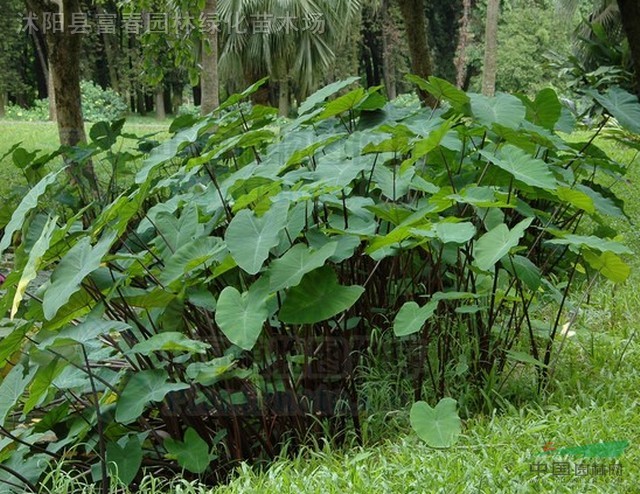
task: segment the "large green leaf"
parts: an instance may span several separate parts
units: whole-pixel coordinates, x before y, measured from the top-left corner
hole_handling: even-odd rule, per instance
[[[196,430],[190,427],[186,431],[184,437],[184,441],[179,441],[169,438],[164,441],[164,445],[168,453],[168,458],[176,459],[181,467],[192,473],[201,473],[206,470],[212,458],[209,452],[209,448],[207,444],[199,435]]]
[[[556,192],[560,200],[567,202],[579,209],[581,209],[591,214],[595,213],[595,205],[593,199],[583,191],[567,187],[559,187]]]
[[[153,242],[158,248],[163,259],[168,259],[182,247],[204,234],[204,225],[199,223],[198,210],[192,203],[182,211],[180,218],[176,218],[173,214],[166,212],[162,212],[158,213],[155,219],[155,225],[158,232],[158,236]]]
[[[205,353],[210,347],[209,343],[193,340],[179,332],[170,331],[160,333],[138,343],[131,348],[131,352],[144,355],[148,355],[158,351],[199,353],[200,354]]]
[[[591,267],[599,272],[607,278],[616,283],[622,283],[628,278],[631,272],[630,266],[624,262],[621,258],[612,252],[606,251],[599,255],[587,251],[583,253],[584,259]]]
[[[537,290],[541,283],[542,277],[540,270],[533,262],[524,256],[515,255],[507,258],[506,257],[502,259],[502,263],[505,269],[511,273],[516,275],[521,282],[531,290]]]
[[[300,105],[299,112],[300,115],[305,114],[327,98],[333,95],[354,83],[360,79],[359,77],[355,76],[344,80],[335,82],[327,85],[317,91],[310,96]]]
[[[495,123],[499,124],[506,127],[517,129],[525,118],[526,114],[526,110],[523,104],[517,97],[503,93],[499,93],[494,97],[488,97],[478,94],[470,94],[471,106],[472,112],[481,124],[489,128]]]
[[[57,217],[48,219],[44,227],[40,236],[29,253],[29,257],[25,266],[22,271],[20,280],[18,283],[14,297],[10,317],[13,319],[17,311],[30,282],[36,278],[42,259],[49,247],[52,235],[56,228]]]
[[[259,218],[251,211],[245,209],[239,212],[230,223],[226,231],[225,240],[234,260],[245,271],[250,274],[255,274],[259,272],[271,249],[279,244],[279,234],[286,225],[287,220],[288,202],[280,201],[272,205],[271,209],[263,216]]]
[[[559,100],[555,91],[550,88],[545,88],[540,91],[533,102],[526,99],[525,104],[527,107],[527,117],[531,122],[549,130],[553,130],[561,115],[562,105]]]
[[[358,88],[326,104],[324,109],[320,114],[318,118],[320,120],[332,117],[353,109],[367,96],[367,92],[363,88]]]
[[[476,232],[475,226],[470,222],[461,222],[457,223],[453,222],[447,222],[441,221],[434,226],[436,237],[444,243],[454,243],[461,244],[465,243],[474,237]]]
[[[115,420],[123,424],[128,424],[139,418],[142,414],[147,404],[151,402],[161,402],[168,393],[181,390],[188,389],[189,385],[185,383],[173,383],[169,382],[169,377],[166,371],[162,369],[152,369],[137,372],[133,374],[120,394],[116,408],[115,416]]]
[[[619,242],[591,235],[592,236],[587,236],[571,234],[566,234],[561,238],[551,239],[546,242],[550,244],[563,245],[568,245],[578,247],[585,247],[604,252],[608,251],[618,254],[632,254],[633,252],[627,247]]]
[[[123,485],[129,485],[135,478],[141,466],[143,458],[143,452],[142,445],[137,435],[131,434],[123,438],[117,442],[108,442],[106,448],[106,453],[108,465],[108,470],[111,476],[118,479]]]
[[[194,362],[188,365],[186,372],[187,376],[200,384],[206,386],[210,386],[222,379],[225,373],[234,367],[236,361],[234,355],[226,355],[223,357],[216,358],[206,362]]]
[[[504,224],[500,224],[479,238],[474,247],[474,261],[477,267],[482,270],[489,270],[514,247],[517,246],[525,231],[529,227],[534,218],[527,218],[519,223],[511,230]]]
[[[359,175],[364,171],[368,171],[372,168],[373,162],[373,158],[365,156],[357,157],[351,160],[346,160],[341,157],[339,153],[335,153],[326,156],[319,160],[318,166],[313,175],[313,179],[318,183],[331,187],[338,187],[342,188],[346,187]]]
[[[13,212],[11,219],[4,229],[4,233],[0,241],[0,256],[11,243],[13,235],[22,228],[27,214],[37,206],[40,198],[45,192],[48,187],[55,182],[62,169],[46,176],[27,193],[18,206]]]
[[[167,285],[179,279],[186,274],[198,268],[202,268],[212,261],[222,262],[228,253],[226,247],[220,238],[207,236],[197,238],[179,247],[168,259],[158,278],[161,283]]]
[[[432,300],[420,308],[417,303],[412,301],[406,302],[397,313],[393,327],[395,335],[400,337],[413,334],[421,330],[426,322],[434,313],[437,308],[439,300]]]
[[[410,73],[406,79],[432,95],[438,100],[448,102],[457,112],[465,112],[470,101],[469,96],[463,91],[447,81],[433,76],[429,76],[428,81]]]
[[[298,285],[302,279],[304,275],[324,265],[328,258],[334,255],[338,242],[331,242],[326,244],[317,251],[312,250],[304,244],[296,244],[284,255],[280,258],[273,261],[269,267],[270,289],[273,292]]]
[[[229,286],[225,287],[218,298],[215,316],[215,320],[226,337],[234,344],[246,350],[252,349],[261,333],[264,323],[267,319],[269,312],[267,305],[267,300],[269,293],[265,288],[266,283],[261,279],[250,287],[248,291],[241,294],[235,287]]]
[[[414,403],[410,411],[410,420],[411,426],[418,436],[430,446],[437,448],[448,448],[456,443],[461,432],[461,421],[456,410],[457,402],[451,398],[442,398],[434,409],[425,402],[421,401]]]
[[[535,158],[520,148],[507,144],[496,154],[484,150],[480,153],[495,165],[510,173],[516,179],[528,185],[551,190],[555,190],[558,184],[547,163],[539,159]]]
[[[29,387],[28,397],[23,408],[23,413],[28,414],[35,408],[52,388],[52,384],[68,364],[66,362],[56,358],[46,365],[39,367]]]
[[[0,425],[4,424],[6,418],[9,413],[15,406],[24,393],[28,385],[32,380],[37,369],[35,366],[28,372],[23,365],[17,365],[3,378],[0,384]]]
[[[39,348],[44,349],[50,346],[63,346],[71,343],[86,344],[95,343],[100,336],[113,332],[120,332],[125,331],[131,328],[129,324],[119,321],[103,319],[103,310],[95,309],[84,321],[78,324],[74,324],[66,327],[57,333],[42,340],[39,345]]]
[[[115,234],[105,235],[94,247],[91,246],[89,237],[83,237],[68,251],[54,271],[51,277],[51,284],[46,291],[43,298],[43,305],[44,315],[47,320],[52,320],[60,308],[67,303],[72,295],[78,291],[84,278],[99,268],[103,258],[108,252],[115,239]]]
[[[174,158],[183,148],[197,139],[201,130],[210,123],[206,120],[202,120],[198,124],[181,131],[170,139],[152,150],[149,156],[144,162],[142,168],[137,174],[135,180],[137,184],[142,184],[147,180],[151,172],[158,166]]]
[[[614,200],[615,197],[610,190],[606,191],[603,187],[599,188],[596,184],[592,184],[589,186],[582,184],[577,184],[575,188],[583,192],[592,199],[595,208],[599,213],[621,218],[625,217],[622,201]],[[612,195],[606,197],[604,193],[608,192]]]
[[[617,87],[612,87],[604,94],[600,94],[593,90],[587,92],[593,97],[617,120],[620,125],[630,132],[638,134],[640,131],[640,105],[637,97],[621,88]]]
[[[290,290],[283,304],[279,314],[281,320],[286,323],[293,324],[312,324],[325,320],[350,308],[364,292],[364,288],[360,286],[343,286],[338,283],[336,274],[330,267],[326,266],[309,273],[305,276],[300,284]]]

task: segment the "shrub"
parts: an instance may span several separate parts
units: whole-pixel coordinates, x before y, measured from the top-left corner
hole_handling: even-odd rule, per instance
[[[49,119],[49,103],[47,98],[40,100],[36,100],[31,108],[22,108],[21,106],[13,105],[7,105],[5,112],[5,118],[10,120],[33,121],[43,121]]]
[[[109,88],[105,90],[91,81],[81,81],[82,105],[84,119],[89,122],[106,121],[112,121],[123,117],[128,112],[128,106],[121,96],[117,94],[114,90]],[[27,109],[14,105],[7,105],[5,118],[12,120],[37,121],[44,121],[49,119],[49,101],[47,97],[43,99],[36,100],[33,107]]]
[[[112,88],[103,89],[91,81],[81,81],[81,87],[83,115],[86,121],[93,122],[103,120],[112,121],[123,117],[128,110],[128,106],[121,96],[117,94]]]
[[[178,116],[187,115],[197,116],[200,115],[200,106],[192,105],[194,104],[190,104],[186,103],[188,104],[183,104],[179,106],[177,113]]]
[[[182,116],[171,125],[172,139],[151,150],[132,187],[83,223],[84,208],[45,213],[35,207],[65,172],[46,174],[17,208],[0,242],[0,253],[10,246],[16,232],[15,264],[3,287],[0,309],[14,320],[0,346],[4,360],[0,421],[12,453],[3,455],[3,476],[14,470],[22,481],[36,482],[50,458],[74,448],[96,481],[116,471],[121,482],[134,483],[144,462],[167,474],[184,469],[214,482],[239,460],[274,457],[286,443],[291,452],[311,434],[344,434],[349,420],[359,433],[358,369],[373,331],[396,335],[380,356],[411,378],[415,400],[458,396],[470,410],[474,399],[459,395],[462,384],[500,386],[515,369],[528,369],[542,389],[554,367],[553,352],[571,288],[580,277],[600,274],[621,283],[630,271],[620,256],[628,251],[611,230],[609,218],[623,216],[620,199],[596,181],[600,172],[617,177],[625,171],[591,142],[566,143],[555,130],[570,131],[555,92],[544,89],[534,100],[502,94],[492,98],[461,92],[441,79],[412,79],[444,103],[438,110],[389,104],[378,90],[357,88],[326,102],[353,81],[328,85],[302,104],[299,116],[274,132],[275,109],[241,104],[260,84],[228,99],[209,119]],[[420,402],[411,409],[411,420],[421,437],[446,447],[460,430],[453,399],[443,399],[434,411]],[[99,124],[84,155],[111,154],[120,126]],[[637,104],[618,93],[598,95],[602,105],[620,118],[640,112]],[[51,279],[23,302],[29,282],[41,270],[53,270]],[[428,417],[447,414],[446,431]],[[46,455],[39,444],[49,440]]]

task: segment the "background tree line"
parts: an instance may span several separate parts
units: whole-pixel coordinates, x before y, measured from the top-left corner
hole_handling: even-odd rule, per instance
[[[0,117],[8,103],[26,108],[58,91],[62,102],[50,97],[50,119],[58,118],[66,128],[75,128],[81,120],[79,81],[92,81],[103,89],[110,88],[126,102],[130,112],[142,115],[154,112],[159,118],[178,113],[183,106],[200,107],[205,114],[214,109],[222,98],[269,75],[269,83],[254,97],[257,101],[278,107],[282,116],[319,86],[353,75],[360,75],[367,86],[384,85],[390,98],[411,90],[404,77],[410,72],[425,77],[433,74],[456,83],[461,88],[491,93],[496,90],[532,92],[550,84],[562,89],[558,66],[579,52],[584,66],[613,63],[630,72],[638,71],[639,19],[637,2],[626,0],[464,0],[428,2],[424,0],[333,0],[329,1],[185,0],[61,0],[58,4],[44,0],[3,0],[0,89]],[[65,16],[65,33],[45,32],[41,15],[61,11],[69,13],[85,13],[90,23],[87,31],[70,34],[74,27],[72,15]],[[165,14],[166,32],[150,32],[142,23],[136,27],[130,20],[147,18],[156,14]],[[26,20],[33,14],[37,15],[36,29],[26,29]],[[550,52],[556,52],[555,64],[548,61]],[[61,141],[73,145],[76,136]]]

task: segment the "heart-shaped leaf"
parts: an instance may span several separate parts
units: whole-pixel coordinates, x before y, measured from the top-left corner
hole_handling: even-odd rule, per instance
[[[288,203],[283,200],[272,205],[270,210],[263,216],[259,218],[253,212],[246,209],[239,212],[230,223],[225,234],[225,240],[233,258],[242,269],[251,275],[259,272],[264,262],[269,257],[269,251],[279,243],[279,234],[286,225],[287,217]]]
[[[123,445],[112,442],[108,443],[106,449],[108,466],[110,474],[118,479],[123,485],[128,485],[133,481],[137,474],[142,463],[143,455],[142,445],[139,439],[136,435],[130,435],[127,440]]]
[[[410,413],[410,420],[411,426],[418,436],[430,446],[437,448],[448,448],[456,443],[461,432],[461,422],[456,409],[457,401],[451,398],[444,398],[433,408],[423,401],[419,401],[413,404]]]
[[[246,350],[251,350],[255,344],[261,332],[269,313],[267,305],[268,292],[264,288],[265,282],[260,281],[253,284],[248,291],[241,294],[235,287],[228,286],[224,288],[219,297],[215,314],[215,320],[226,337],[234,344]]]
[[[524,234],[525,230],[529,227],[534,218],[527,218],[519,223],[511,230],[503,223],[497,226],[479,238],[475,245],[474,252],[475,263],[478,268],[482,270],[488,270],[491,268],[514,247],[518,245],[520,239]]]
[[[604,94],[600,94],[593,90],[587,92],[612,114],[621,126],[633,133],[640,133],[640,106],[638,103],[638,98],[625,90],[618,87],[612,87]]]
[[[432,316],[436,309],[439,301],[433,300],[419,308],[418,304],[412,301],[405,303],[397,313],[394,323],[394,332],[397,337],[405,336],[413,334],[421,330],[427,320]]]
[[[511,128],[517,129],[525,118],[526,114],[526,109],[522,102],[515,96],[503,93],[497,93],[495,97],[489,97],[479,94],[469,94],[472,112],[481,124],[489,128],[495,123]]]
[[[116,421],[125,424],[131,423],[141,416],[146,405],[150,402],[161,402],[168,393],[181,390],[188,389],[189,385],[185,383],[172,383],[168,381],[169,377],[166,371],[161,369],[152,369],[138,372],[132,376],[121,393],[116,409],[115,417]]]
[[[339,284],[335,272],[329,267],[324,267],[307,274],[299,285],[290,290],[279,314],[281,320],[286,323],[295,324],[311,324],[325,320],[351,307],[364,292],[364,288],[360,286],[344,286]]]
[[[89,237],[84,237],[70,249],[60,262],[51,277],[51,285],[46,291],[43,298],[43,308],[45,319],[52,320],[60,308],[68,302],[72,295],[78,291],[84,278],[99,268],[103,258],[108,252],[115,239],[115,233],[104,236],[93,248],[91,246]]]
[[[170,457],[177,460],[180,466],[192,473],[201,473],[206,470],[212,458],[209,452],[209,448],[207,444],[193,428],[188,428],[185,433],[184,437],[184,441],[179,441],[169,438],[164,441],[164,445]]]
[[[482,150],[481,154],[495,165],[511,174],[516,179],[528,185],[551,190],[555,190],[558,185],[556,180],[547,163],[540,159],[535,158],[523,150],[513,145],[507,144],[501,148],[499,152],[495,154]]]
[[[304,275],[324,265],[328,258],[334,255],[337,246],[337,242],[331,242],[326,244],[317,251],[313,251],[303,244],[296,244],[282,257],[273,261],[269,268],[270,278],[270,290],[273,292],[295,286],[300,283]]]

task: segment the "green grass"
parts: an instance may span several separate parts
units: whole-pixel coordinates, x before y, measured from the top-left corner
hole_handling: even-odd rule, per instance
[[[268,468],[241,465],[227,485],[212,490],[180,479],[169,486],[153,476],[147,477],[137,492],[152,494],[166,493],[203,494],[263,493],[267,492],[290,493],[376,492],[389,493],[536,493],[541,492],[574,493],[640,493],[640,351],[637,320],[640,313],[640,262],[632,258],[633,273],[626,285],[615,287],[604,280],[596,283],[574,327],[576,334],[568,338],[547,395],[518,408],[502,400],[500,412],[474,417],[464,423],[462,438],[456,446],[445,450],[430,449],[412,434],[408,425],[408,409],[385,410],[393,400],[385,401],[384,375],[380,377],[375,405],[381,410],[365,421],[365,446],[361,447],[350,441],[341,449],[327,444],[306,449],[291,458],[280,458]],[[640,176],[634,152],[604,140],[598,140],[601,146],[631,168],[628,183],[617,183],[618,193],[626,199],[631,222],[617,222],[627,241],[636,251],[640,250],[640,239],[637,222],[640,217],[640,202],[636,191]],[[628,440],[630,445],[619,459],[552,458],[538,455],[545,444],[551,442],[558,448],[621,440]],[[6,144],[23,139],[27,148],[33,143],[42,148],[55,141],[55,129],[49,124],[0,123]],[[620,475],[599,475],[591,472],[583,476],[531,472],[534,465],[541,464],[551,469],[567,462],[572,470],[577,463],[609,467],[615,460],[621,464]],[[74,492],[99,493],[97,486],[75,483],[69,475],[60,471],[52,473],[54,487],[41,492]],[[532,393],[531,380],[526,372],[512,386],[523,394]],[[0,180],[7,167],[3,162],[0,166]],[[152,127],[140,126],[144,133]]]
[[[59,146],[57,125],[53,122],[29,122],[5,120],[0,120],[0,157],[9,151],[13,145],[20,142],[22,147],[29,151],[41,150],[44,154],[55,151]],[[168,136],[167,130],[170,124],[170,120],[158,121],[152,118],[134,117],[127,120],[123,131],[141,136],[153,133],[158,133],[156,139],[160,140]],[[0,197],[5,196],[14,186],[24,184],[24,179],[13,165],[11,155],[0,160]],[[87,122],[85,129],[88,136],[92,124]]]

